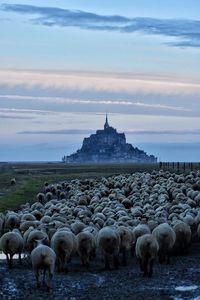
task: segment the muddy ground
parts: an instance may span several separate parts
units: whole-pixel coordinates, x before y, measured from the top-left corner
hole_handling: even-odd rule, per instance
[[[171,257],[171,265],[159,265],[157,262],[154,267],[154,273],[152,279],[144,278],[140,272],[138,263],[135,258],[129,258],[129,263],[127,267],[121,267],[117,270],[107,271],[103,270],[103,263],[99,257],[94,260],[88,270],[81,266],[78,258],[69,263],[69,274],[63,274],[55,273],[53,280],[53,288],[49,293],[44,286],[36,290],[36,282],[31,267],[27,261],[23,261],[23,266],[19,265],[17,260],[14,261],[14,268],[8,271],[5,259],[0,261],[0,299],[25,299],[29,300],[36,299],[63,299],[67,300],[112,299],[116,300],[125,299],[125,300],[132,299],[169,299],[174,300],[187,299],[200,300],[200,243],[195,243],[192,248],[189,256],[175,257]]]

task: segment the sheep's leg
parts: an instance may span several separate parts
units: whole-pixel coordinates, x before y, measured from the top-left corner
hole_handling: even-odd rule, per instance
[[[90,253],[90,259],[95,258],[96,258],[96,250],[97,249],[93,248]]]
[[[131,246],[131,257],[134,257],[135,253],[135,244],[134,242]]]
[[[56,259],[56,269],[59,273],[60,271],[60,258],[58,256]]]
[[[43,272],[43,285],[45,285],[45,279],[46,271],[46,267]]]
[[[169,264],[170,264],[170,255],[168,254],[166,258],[166,263]]]
[[[50,270],[49,272],[49,279],[47,285],[48,289],[50,290],[52,286],[51,285],[52,280],[53,276],[53,272],[52,274]]]
[[[37,286],[38,289],[40,287],[39,280],[39,270],[36,270],[35,273],[36,280]]]
[[[21,253],[19,253],[19,264],[22,265]]]
[[[149,268],[148,277],[151,278],[153,273],[153,259],[150,259],[149,262]]]
[[[145,257],[144,260],[143,264],[144,266],[144,271],[143,275],[144,277],[148,275],[148,257]]]
[[[188,255],[189,253],[189,245],[187,245],[189,244],[185,245],[185,253],[183,254]]]
[[[10,262],[9,255],[7,253],[6,256],[8,267],[10,266]]]
[[[63,260],[60,256],[58,259],[58,272],[62,272],[63,271],[64,259]]]
[[[165,262],[165,254],[160,252],[159,255],[159,263],[161,264]]]
[[[89,256],[90,258],[90,253],[86,253],[85,258],[85,266],[88,268],[90,264],[90,260]]]
[[[80,255],[82,264],[82,266],[86,266],[87,256],[86,258],[86,253],[84,253],[83,249]]]
[[[67,264],[68,264],[69,259],[70,258],[66,256],[64,259],[62,269],[65,273],[68,273],[69,272]]]
[[[11,270],[13,265],[12,262],[12,258],[14,256],[10,254],[9,267]]]
[[[144,269],[143,262],[141,258],[139,258],[139,263],[141,272],[142,271],[144,271]]]
[[[51,265],[48,270],[48,276],[49,274],[48,279],[47,285],[48,289],[49,290],[50,290],[52,286],[52,284],[51,286],[54,271],[54,267],[55,266]]]
[[[119,268],[119,264],[118,255],[114,255],[114,268],[117,269]]]
[[[110,270],[110,266],[108,257],[109,256],[105,255],[105,268],[106,270]]]
[[[122,262],[123,266],[127,266],[127,259],[126,254],[126,250],[124,247],[122,250]]]
[[[81,261],[83,267],[85,264],[85,262],[83,256],[81,256]]]

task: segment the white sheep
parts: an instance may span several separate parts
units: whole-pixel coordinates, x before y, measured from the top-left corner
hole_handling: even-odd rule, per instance
[[[26,245],[26,249],[30,252],[34,249],[35,245],[35,241],[38,240],[42,240],[43,238],[43,242],[45,245],[49,245],[49,239],[47,233],[43,231],[37,230],[39,229],[33,229],[35,230],[31,230],[27,238]]]
[[[170,253],[174,244],[176,240],[176,235],[174,231],[171,226],[167,223],[161,223],[163,224],[159,224],[152,232],[152,235],[157,239],[159,246],[159,252],[158,254],[160,263],[166,262],[168,265],[170,262]]]
[[[6,214],[5,221],[5,228],[10,229],[19,228],[20,224],[20,218],[17,213],[13,212],[9,212]]]
[[[43,245],[41,240],[37,241],[36,240],[37,246],[32,250],[31,255],[31,259],[33,270],[34,271],[37,283],[37,287],[41,286],[40,285],[39,280],[39,270],[43,270],[43,282],[45,285],[45,279],[46,271],[48,271],[49,279],[46,284],[48,288],[51,288],[51,283],[53,276],[55,268],[56,256],[55,252],[49,247],[45,245]]]
[[[81,259],[83,266],[89,266],[89,263],[92,256],[95,252],[95,239],[93,235],[93,234],[88,231],[85,230],[85,231],[78,233],[77,238],[77,245],[78,243],[77,251]]]
[[[21,218],[21,222],[26,221],[35,221],[36,219],[36,217],[31,213],[26,213],[24,214],[23,214]]]
[[[138,224],[133,230],[133,239],[135,243],[136,243],[136,242],[138,238],[139,237],[145,234],[150,234],[151,232],[149,226],[146,224]]]
[[[99,230],[99,232],[97,238],[97,244],[102,251],[104,255],[105,261],[105,269],[110,269],[110,265],[109,258],[112,258],[113,260],[114,267],[117,269],[119,265],[118,256],[119,256],[120,244],[120,238],[119,234],[115,229],[107,226]]]
[[[140,270],[144,272],[143,275],[144,276],[152,277],[153,271],[153,265],[154,261],[156,258],[158,253],[159,247],[158,243],[155,237],[151,234],[144,234],[137,239],[136,246],[136,257],[138,258],[140,265]]]
[[[119,232],[120,240],[120,252],[122,252],[122,262],[125,267],[127,264],[127,255],[130,251],[132,246],[133,240],[133,235],[131,229],[127,227],[123,226],[119,226],[117,229],[118,234]]]
[[[181,221],[178,221],[173,227],[173,229],[176,235],[176,240],[174,246],[174,253],[177,254],[188,254],[191,241],[191,230],[189,225]]]
[[[0,240],[0,247],[2,250],[6,255],[6,257],[9,269],[10,268],[12,268],[12,263],[13,257],[15,254],[19,254],[19,260],[20,264],[22,263],[21,258],[21,254],[23,250],[24,246],[24,242],[23,238],[20,233],[17,229],[15,229],[11,232],[8,232],[2,235],[1,239]]]
[[[55,252],[57,256],[57,261],[58,271],[63,271],[68,272],[67,264],[70,259],[71,259],[71,255],[72,255],[74,251],[77,246],[76,243],[76,239],[73,233],[68,230],[66,230],[62,229],[64,230],[59,230],[52,236],[51,243],[51,247]]]

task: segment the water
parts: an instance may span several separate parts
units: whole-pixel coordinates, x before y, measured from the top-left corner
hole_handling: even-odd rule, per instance
[[[191,285],[193,286],[179,286],[174,289],[177,291],[190,291],[195,290],[199,287],[195,285]]]
[[[6,260],[6,256],[1,250],[0,253],[0,260]],[[18,254],[15,254],[13,257],[13,259],[18,259]]]

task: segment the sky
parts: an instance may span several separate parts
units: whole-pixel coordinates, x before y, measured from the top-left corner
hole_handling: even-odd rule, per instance
[[[127,141],[151,154],[157,156],[159,161],[199,161],[200,141],[200,23],[199,15],[200,0],[170,0],[166,1],[156,0],[103,0],[99,1],[79,0],[68,1],[64,0],[26,0],[4,1],[0,0],[0,157],[0,161],[60,161],[64,155],[68,155],[80,148],[84,137],[88,136],[104,126],[106,111],[109,118],[109,124],[121,132],[125,132]]]

